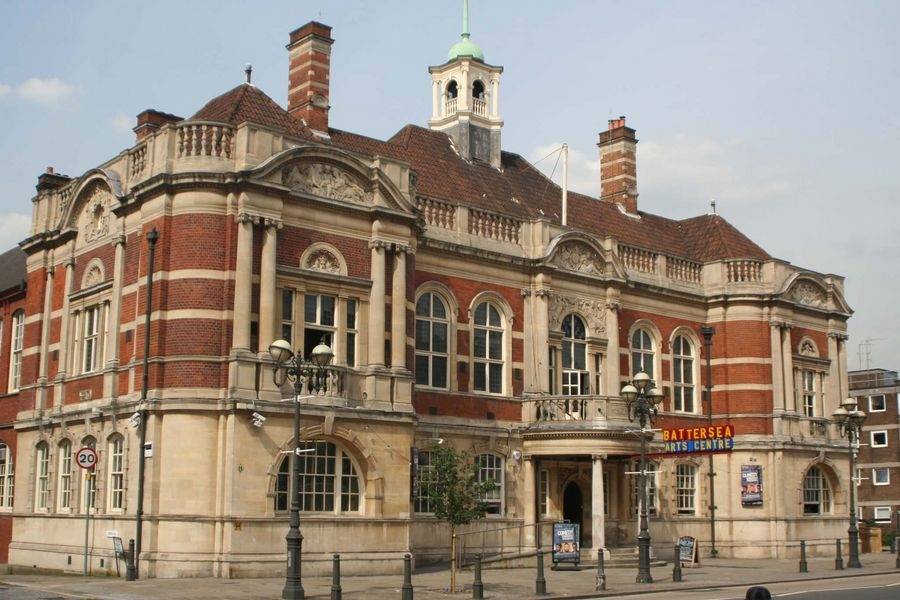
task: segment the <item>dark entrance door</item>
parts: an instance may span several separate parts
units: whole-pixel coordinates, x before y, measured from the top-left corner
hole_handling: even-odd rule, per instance
[[[582,493],[579,486],[575,482],[571,482],[564,488],[563,499],[563,518],[573,523],[579,524],[579,546],[581,546],[583,541],[583,526],[582,522],[583,508],[583,500]]]

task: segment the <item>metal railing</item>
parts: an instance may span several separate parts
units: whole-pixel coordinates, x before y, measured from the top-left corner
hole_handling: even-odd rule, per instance
[[[483,561],[497,560],[504,558],[515,558],[532,554],[536,547],[550,547],[552,534],[552,521],[547,520],[531,524],[520,524],[460,533],[455,534],[456,540],[456,561],[457,567],[462,567],[472,564],[475,554],[481,554]]]

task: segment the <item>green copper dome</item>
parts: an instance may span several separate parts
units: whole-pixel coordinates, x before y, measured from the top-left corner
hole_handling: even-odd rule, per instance
[[[448,62],[455,60],[463,56],[470,56],[484,62],[484,54],[480,47],[470,40],[468,12],[468,0],[464,0],[463,7],[463,24],[461,40],[452,46],[448,54]]]

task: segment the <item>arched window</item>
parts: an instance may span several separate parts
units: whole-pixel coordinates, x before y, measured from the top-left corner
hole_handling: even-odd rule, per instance
[[[499,309],[490,302],[482,302],[476,308],[474,314],[474,390],[495,394],[503,394],[503,371],[504,367],[503,354],[503,323]]]
[[[484,453],[476,456],[477,474],[477,481],[480,483],[491,481],[495,484],[494,488],[482,496],[481,500],[485,505],[487,514],[503,514],[504,480],[504,470],[502,457],[491,453]]]
[[[831,512],[831,489],[828,481],[821,469],[817,466],[813,466],[805,473],[803,484],[803,513],[806,515],[819,515],[826,514]]]
[[[672,349],[673,353],[674,411],[692,413],[696,412],[696,404],[695,400],[696,388],[694,378],[694,349],[688,338],[683,335],[678,335],[673,342]]]
[[[36,475],[37,477],[35,491],[35,505],[37,510],[45,510],[49,508],[49,464],[50,458],[49,445],[45,442],[40,442],[36,448]]]
[[[448,84],[446,88],[446,93],[447,99],[453,99],[457,98],[458,94],[458,85],[455,80],[451,80]]]
[[[569,314],[563,320],[562,326],[563,334],[562,346],[563,390],[563,395],[589,395],[589,374],[587,368],[587,358],[586,331],[584,323],[581,318],[573,314]]]
[[[58,493],[59,509],[63,510],[67,510],[71,509],[72,478],[72,443],[68,440],[63,440],[59,443],[58,450],[58,472],[59,476]]]
[[[354,464],[347,454],[333,443],[319,440],[315,441],[301,442],[299,459],[300,477],[299,501],[301,511],[316,512],[345,513],[360,512],[360,482]],[[285,456],[280,463],[276,477],[274,494],[276,511],[289,508],[290,471],[290,456]]]
[[[21,383],[21,371],[23,351],[24,331],[25,314],[23,310],[18,310],[12,315],[11,332],[10,363],[8,388],[10,392],[18,391]]]
[[[124,455],[124,440],[123,436],[116,434],[111,437],[109,441],[109,460],[108,475],[109,481],[108,485],[109,489],[109,508],[115,510],[122,510],[124,507],[124,484],[125,480],[124,475],[125,466]]]
[[[655,379],[654,366],[655,349],[652,337],[645,329],[638,329],[633,332],[631,342],[632,366],[632,376],[642,371],[646,373],[651,379]]]
[[[7,508],[12,508],[13,504],[14,482],[14,472],[13,457],[9,447],[5,444],[0,443],[0,507]]]
[[[448,314],[445,304],[438,294],[431,292],[426,292],[420,296],[416,304],[416,344],[415,365],[416,385],[442,389],[447,389],[448,345],[449,325]]]
[[[696,466],[685,463],[681,463],[676,466],[676,502],[677,514],[682,515],[696,515],[696,476],[697,470]]]
[[[95,512],[97,507],[96,498],[96,467],[92,470],[84,469],[84,479],[83,492],[81,500],[82,503],[81,508],[83,512],[87,512],[89,506],[92,513]],[[88,447],[96,450],[96,439],[92,436],[88,436],[82,439],[82,447]]]
[[[484,83],[480,80],[476,79],[473,84],[472,89],[472,98],[477,99],[483,100],[485,93],[485,88]]]

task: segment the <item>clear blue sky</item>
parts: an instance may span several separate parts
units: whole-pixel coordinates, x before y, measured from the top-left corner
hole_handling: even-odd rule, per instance
[[[504,147],[535,159],[563,140],[572,146],[572,188],[597,194],[596,135],[613,115],[625,114],[640,138],[638,171],[641,209],[673,217],[702,214],[715,197],[719,212],[774,255],[815,270],[846,275],[848,298],[857,313],[851,321],[850,368],[857,368],[857,344],[866,338],[889,338],[872,344],[872,365],[900,369],[900,330],[894,308],[900,289],[896,273],[900,260],[900,2],[748,2],[637,2],[602,0],[471,0],[472,37],[483,47],[488,62],[505,66],[501,93]],[[0,2],[0,126],[0,246],[9,247],[25,235],[36,176],[48,165],[75,176],[131,145],[134,115],[147,107],[189,116],[207,100],[241,82],[245,62],[254,64],[254,82],[283,105],[287,97],[287,32],[313,18],[334,26],[331,125],[375,136],[388,136],[408,122],[425,124],[431,107],[428,65],[441,63],[460,32],[459,1],[325,0],[278,2]]]

